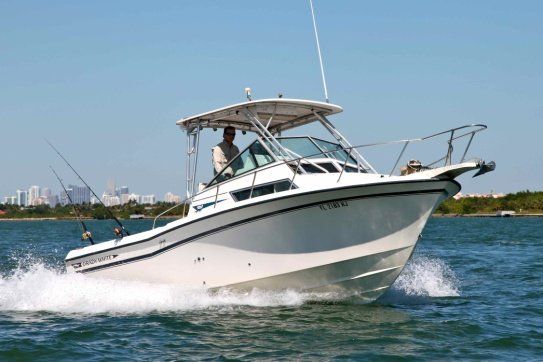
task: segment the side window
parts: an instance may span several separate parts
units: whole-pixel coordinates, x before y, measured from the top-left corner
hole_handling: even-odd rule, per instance
[[[339,172],[335,166],[331,163],[318,163],[318,165],[326,170],[330,173],[337,173]]]
[[[324,173],[326,172],[322,170],[311,164],[307,163],[306,164],[302,164],[303,169],[308,173]]]
[[[291,183],[289,180],[283,180],[278,182],[261,185],[255,186],[251,195],[251,188],[248,188],[232,192],[232,195],[235,201],[240,201],[248,199],[251,196],[251,198],[284,191],[288,191],[290,189]],[[296,190],[297,186],[293,184],[291,188]]]

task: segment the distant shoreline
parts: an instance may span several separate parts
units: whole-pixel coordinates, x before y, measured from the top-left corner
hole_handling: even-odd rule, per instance
[[[79,219],[75,217],[40,217],[38,218],[0,218],[0,222],[5,221],[76,221]],[[124,221],[129,220],[143,220],[141,219],[151,220],[155,218],[154,216],[146,216],[140,219],[119,219]],[[96,219],[88,217],[82,217],[81,219],[86,221],[91,220],[114,220],[112,219]],[[174,216],[161,216],[160,219],[177,219],[180,217]]]
[[[486,218],[491,217],[496,218],[519,217],[543,217],[543,213],[526,213],[520,214],[516,213],[511,215],[505,216],[499,216],[494,213],[486,213],[464,214],[448,214],[434,213],[431,217],[442,218],[453,218],[457,217],[472,218],[477,217]]]
[[[498,216],[494,213],[463,214],[448,214],[434,213],[431,217],[438,218],[505,218],[502,216]],[[0,218],[0,222],[5,221],[75,221],[78,219],[75,217],[42,217],[40,218]],[[505,217],[543,217],[543,213],[524,213],[522,214],[515,214]],[[163,216],[159,219],[178,219],[178,216]],[[84,217],[83,220],[113,220],[111,219],[95,219],[87,217]],[[146,216],[141,219],[133,219],[136,220],[140,220],[144,219],[149,220],[155,218],[151,216]],[[132,220],[130,219],[121,219],[124,220]]]

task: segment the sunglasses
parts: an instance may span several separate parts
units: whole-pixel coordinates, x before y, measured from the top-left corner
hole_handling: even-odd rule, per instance
[[[230,136],[235,136],[236,134],[237,133],[227,132],[224,134]]]

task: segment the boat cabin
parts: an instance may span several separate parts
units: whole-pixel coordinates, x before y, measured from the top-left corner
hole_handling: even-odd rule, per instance
[[[333,104],[304,100],[277,98],[251,101],[238,104],[182,119],[176,123],[187,133],[188,140],[187,157],[187,199],[192,199],[193,211],[198,211],[210,205],[216,207],[218,203],[227,199],[236,202],[268,194],[296,189],[295,175],[320,174],[335,174],[334,178],[343,173],[376,173],[371,166],[332,124],[327,117],[342,111],[341,107]],[[257,138],[245,148],[206,184],[200,190],[196,190],[195,176],[198,162],[198,150],[201,131],[207,128],[216,129],[231,126],[242,132],[254,132]],[[337,142],[332,142],[311,136],[281,137],[282,131],[319,121]],[[232,174],[225,174],[228,168]]]

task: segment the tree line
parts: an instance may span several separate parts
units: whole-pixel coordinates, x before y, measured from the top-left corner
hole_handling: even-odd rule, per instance
[[[441,214],[465,214],[488,213],[495,213],[501,210],[510,210],[519,213],[543,213],[543,192],[526,190],[520,192],[508,194],[504,197],[500,198],[472,197],[466,197],[456,200],[452,198],[447,199],[439,206],[435,212]]]
[[[0,204],[0,218],[8,219],[29,218],[75,218],[76,216],[72,205],[61,205],[59,204],[54,207],[47,205],[43,205],[24,207],[13,205]],[[140,214],[149,217],[154,217],[165,211],[176,204],[171,203],[161,202],[151,205],[146,205],[138,204],[133,201],[123,205],[112,206],[108,209],[118,218],[127,219],[134,214]],[[109,219],[110,216],[105,207],[100,204],[84,204],[80,205],[76,205],[77,211],[81,217],[85,218],[100,219]],[[185,209],[182,204],[167,213],[165,216],[182,216],[184,211],[188,212],[188,205]]]

